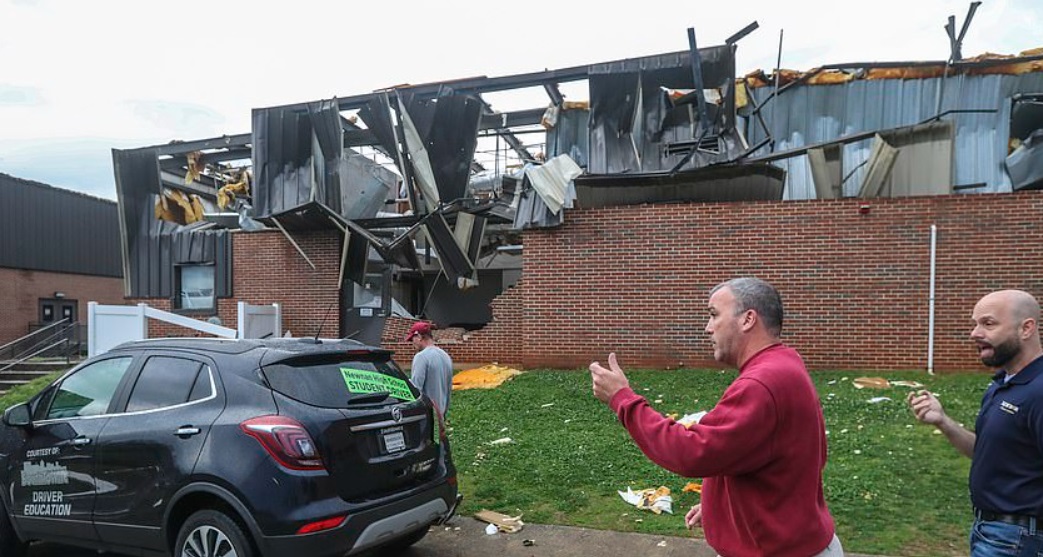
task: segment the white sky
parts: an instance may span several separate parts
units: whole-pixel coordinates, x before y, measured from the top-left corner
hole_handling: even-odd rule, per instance
[[[694,26],[699,46],[714,46],[755,19],[761,27],[739,43],[737,73],[774,68],[780,29],[784,31],[782,66],[800,70],[838,62],[940,60],[948,57],[948,40],[942,27],[951,14],[961,26],[970,2],[934,0],[877,0],[873,2],[803,0],[771,1],[592,2],[467,0],[293,0],[184,0],[166,4],[149,0],[0,0],[0,172],[115,199],[110,150],[249,132],[251,108],[357,94],[391,85],[532,72],[687,49],[687,28]],[[1043,3],[1038,0],[985,0],[978,10],[962,47],[966,58],[986,51],[1009,54],[1043,46]]]

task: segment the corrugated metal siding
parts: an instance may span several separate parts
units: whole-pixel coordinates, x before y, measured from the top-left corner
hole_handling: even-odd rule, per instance
[[[763,114],[772,130],[779,151],[834,139],[855,133],[911,125],[935,116],[940,78],[916,80],[857,80],[837,85],[796,86],[785,92],[763,108]],[[1003,166],[1007,153],[1011,96],[1018,93],[1043,92],[1043,73],[1019,75],[960,75],[946,79],[941,111],[957,109],[996,109],[994,113],[946,115],[957,126],[954,150],[954,185],[986,184],[967,192],[979,193],[1011,191],[1010,181]],[[810,199],[816,195],[806,155],[776,162],[788,171],[784,199]],[[843,149],[843,166],[845,175],[868,158],[871,140],[846,145]],[[863,167],[854,172],[844,185],[844,195],[856,195],[867,168]],[[749,143],[754,144],[765,137],[758,123],[751,123]],[[753,96],[763,105],[771,94],[770,87],[753,90]]]
[[[227,230],[192,230],[173,223],[157,220],[154,216],[154,207],[159,198],[159,172],[154,149],[113,151],[117,191],[120,201],[120,215],[126,230],[126,265],[128,275],[125,279],[126,295],[133,298],[173,297],[174,267],[179,263],[215,264],[215,292],[218,297],[232,296],[232,252],[230,235]]]
[[[116,203],[75,192],[0,174],[0,267],[114,277],[122,276],[118,214]]]
[[[181,230],[182,226],[154,219],[141,219],[146,230],[131,234],[132,253],[130,262],[131,276],[131,289],[129,295],[133,297],[173,297],[174,269],[177,264],[194,263],[215,264],[215,292],[218,297],[232,296],[231,257],[231,239],[227,230],[209,230],[201,231]]]

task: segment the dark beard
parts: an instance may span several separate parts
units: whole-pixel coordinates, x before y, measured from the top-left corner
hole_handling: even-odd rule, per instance
[[[993,345],[993,353],[991,357],[981,357],[982,363],[993,368],[1002,368],[1017,356],[1020,352],[1020,344],[1017,339],[1010,339],[998,345]]]

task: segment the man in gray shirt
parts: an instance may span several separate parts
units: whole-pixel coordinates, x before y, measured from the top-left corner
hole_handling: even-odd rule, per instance
[[[406,338],[418,352],[413,356],[411,372],[411,380],[420,390],[432,400],[443,419],[446,417],[449,406],[453,372],[452,361],[449,355],[435,344],[432,334],[432,327],[430,323],[418,321],[411,328]]]

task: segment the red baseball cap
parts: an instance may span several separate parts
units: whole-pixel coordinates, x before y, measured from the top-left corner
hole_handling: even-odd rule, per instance
[[[432,330],[432,326],[430,323],[422,321],[418,321],[411,326],[410,330],[405,339],[407,342],[412,340],[417,335],[430,335]]]

